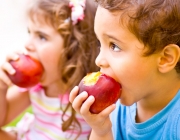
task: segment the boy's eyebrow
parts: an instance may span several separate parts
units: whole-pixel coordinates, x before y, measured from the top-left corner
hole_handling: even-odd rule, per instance
[[[114,40],[120,43],[124,44],[126,43],[112,35],[108,34],[105,34],[103,35]]]
[[[108,36],[107,37],[117,41],[120,42],[121,42],[121,41],[114,37],[114,36],[106,34],[104,34],[104,36]]]
[[[111,38],[117,41],[120,41],[114,37],[114,36],[106,34],[104,34],[102,35],[106,37],[107,36],[109,38]],[[98,37],[95,33],[95,35],[98,40]]]
[[[107,34],[103,34],[103,36],[110,38],[118,42],[125,43],[120,40],[111,35]],[[96,38],[99,40],[98,36],[95,34]]]

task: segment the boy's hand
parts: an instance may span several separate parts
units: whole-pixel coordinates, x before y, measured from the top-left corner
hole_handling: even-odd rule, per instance
[[[96,134],[96,135],[104,137],[102,136],[106,135],[110,130],[111,132],[111,122],[109,116],[109,115],[115,108],[115,104],[112,105],[108,107],[98,114],[93,114],[89,111],[90,107],[93,103],[95,100],[96,99],[92,96],[88,96],[87,92],[83,92],[78,95],[78,90],[80,89],[76,86],[77,87],[74,87],[70,93],[70,95],[69,99],[72,104],[72,105],[76,112],[77,112],[82,115],[85,120],[91,127]]]

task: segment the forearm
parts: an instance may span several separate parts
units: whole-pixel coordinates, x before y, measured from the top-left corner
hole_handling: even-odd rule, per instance
[[[0,112],[2,112],[0,115],[0,127],[1,127],[9,123],[16,117],[21,113],[30,105],[30,101],[28,92],[26,91],[22,93],[23,92],[19,92],[19,88],[17,86],[13,86],[10,88],[8,88],[8,91],[4,91],[4,93],[1,92],[3,90],[0,90],[0,108]]]
[[[93,131],[95,130],[92,130],[90,137],[90,139],[88,140],[113,140],[113,138],[112,131],[110,131],[107,133],[105,134],[107,135],[99,136]]]
[[[4,90],[0,90],[0,113],[1,111],[0,118],[0,126],[1,128],[4,124],[7,112],[7,105],[6,94],[7,90],[3,89]]]

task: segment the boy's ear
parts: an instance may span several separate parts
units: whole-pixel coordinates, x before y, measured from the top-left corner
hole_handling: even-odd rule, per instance
[[[160,56],[158,60],[158,68],[161,73],[165,73],[170,71],[175,68],[176,65],[180,58],[180,49],[178,45],[172,44],[167,45],[160,53]]]

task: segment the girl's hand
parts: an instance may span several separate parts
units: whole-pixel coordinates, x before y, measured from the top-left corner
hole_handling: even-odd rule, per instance
[[[70,93],[70,95],[69,99],[72,104],[72,105],[76,112],[77,112],[82,115],[85,120],[91,127],[96,134],[97,135],[101,137],[105,136],[107,133],[111,131],[111,122],[109,116],[109,115],[115,108],[115,104],[112,105],[108,107],[98,114],[93,114],[89,111],[90,107],[93,103],[95,100],[96,99],[92,96],[88,96],[87,92],[83,92],[78,95],[78,90],[80,89],[76,86],[77,87],[74,87]]]
[[[7,75],[7,73],[11,75],[15,74],[15,70],[14,69],[9,62],[11,60],[17,60],[19,57],[17,53],[12,53],[14,54],[7,55],[6,60],[2,65],[0,68],[0,92],[2,92],[2,90],[7,90],[8,87],[11,86],[12,82],[11,84],[11,81]]]

